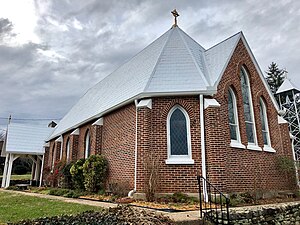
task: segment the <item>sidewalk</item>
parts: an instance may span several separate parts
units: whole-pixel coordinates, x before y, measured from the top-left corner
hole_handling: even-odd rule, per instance
[[[22,194],[24,195],[37,197],[56,200],[73,203],[81,204],[99,207],[106,208],[113,208],[118,206],[118,204],[105,202],[95,201],[82,199],[64,198],[66,197],[48,195],[36,193],[25,192],[9,190],[0,189],[1,192],[6,192],[14,194]],[[164,212],[159,210],[151,209],[146,209],[144,210],[149,210],[168,217],[172,219],[179,225],[190,225],[199,224],[199,210],[195,211],[177,212]]]

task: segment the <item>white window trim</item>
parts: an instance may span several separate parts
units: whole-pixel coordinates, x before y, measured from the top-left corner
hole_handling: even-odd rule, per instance
[[[167,145],[168,157],[166,161],[164,162],[167,164],[194,164],[194,160],[192,158],[191,141],[190,122],[189,116],[186,110],[182,107],[178,105],[175,105],[169,112],[167,118]],[[170,120],[171,116],[176,109],[179,109],[184,115],[186,119],[187,133],[188,154],[189,155],[171,155],[171,149],[170,130]]]
[[[260,99],[260,103],[262,107],[262,114],[265,125],[265,126],[267,133],[267,138],[268,144],[266,145],[264,144],[263,150],[267,152],[271,152],[274,153],[277,151],[270,146],[272,146],[271,144],[270,131],[268,121],[267,110],[266,105],[263,99],[261,97]]]
[[[237,140],[231,139],[230,147],[245,149],[246,148],[241,142],[240,132],[239,123],[238,117],[237,104],[236,96],[232,88],[229,88],[229,92],[231,95],[233,103],[233,109],[234,117],[236,128],[236,130]],[[230,123],[229,124],[230,126]]]
[[[90,131],[89,129],[87,133],[86,131],[85,138],[85,147],[84,145],[85,149],[85,153],[84,156],[86,160],[89,156],[88,153],[89,149],[90,145],[89,147],[90,143]],[[88,143],[87,141],[88,138]]]
[[[243,144],[238,142],[235,140],[231,140],[230,147],[244,149],[246,149],[245,145],[243,145]]]
[[[249,104],[250,106],[251,115],[253,126],[254,143],[248,143],[247,148],[247,149],[252,150],[256,150],[260,151],[262,150],[258,145],[256,130],[256,125],[255,121],[253,105],[252,98],[251,86],[250,85],[249,76],[244,67],[240,68],[242,69],[245,75],[246,81],[248,85]],[[246,124],[246,121],[245,122]]]
[[[70,140],[68,137],[66,145],[66,161],[69,162],[70,158]]]

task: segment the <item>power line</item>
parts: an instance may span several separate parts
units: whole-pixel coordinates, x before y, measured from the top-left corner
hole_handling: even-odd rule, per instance
[[[54,120],[61,120],[61,118],[12,118],[12,120],[25,121],[44,121],[49,120],[47,121]],[[8,117],[0,117],[0,119],[3,119],[8,120]]]

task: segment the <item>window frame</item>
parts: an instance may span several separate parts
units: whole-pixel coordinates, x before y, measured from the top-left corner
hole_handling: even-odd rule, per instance
[[[70,138],[68,138],[66,144],[66,162],[69,162],[70,160]]]
[[[51,169],[53,170],[56,159],[56,146],[55,141],[52,147],[52,156]]]
[[[228,120],[230,136],[230,140],[231,140],[230,145],[232,147],[245,149],[245,146],[241,143],[241,139],[239,123],[238,113],[237,104],[237,100],[236,95],[234,91],[230,86],[228,89],[228,105],[227,103],[228,111]],[[232,100],[233,109],[233,113],[235,124],[231,124],[229,120],[229,95],[231,96]],[[236,126],[236,132],[237,140],[233,139],[231,139],[231,126],[232,125]]]
[[[261,122],[261,126],[262,136],[264,135],[264,131],[266,133],[267,139],[267,144],[264,143],[264,136],[263,139],[263,146],[264,144],[263,150],[269,152],[277,152],[271,147],[271,143],[270,132],[268,120],[267,109],[266,104],[263,98],[261,97],[260,96],[259,103],[260,116]],[[263,128],[263,122],[265,125],[265,130]]]
[[[167,157],[166,164],[194,164],[194,160],[192,158],[191,136],[190,125],[190,120],[189,116],[187,112],[183,107],[179,105],[176,105],[172,107],[168,114],[167,119]],[[178,109],[182,112],[185,117],[186,121],[187,143],[188,153],[187,155],[172,155],[171,152],[171,141],[170,120],[172,115],[176,109]]]
[[[245,79],[247,87],[247,91],[249,104],[251,117],[252,121],[248,121],[247,122],[245,118],[245,128],[247,128],[247,123],[251,122],[253,125],[253,137],[254,141],[253,143],[248,141],[247,129],[246,130],[246,134],[248,143],[247,145],[247,149],[260,151],[262,150],[258,145],[257,135],[256,130],[256,126],[254,112],[252,97],[252,95],[250,81],[248,73],[243,65],[240,70],[240,78],[241,79],[241,73],[243,72]],[[242,83],[240,79],[241,86],[242,95],[243,103],[243,110],[244,108],[243,88]],[[244,111],[244,119],[245,117],[245,109]]]
[[[85,134],[84,141],[84,158],[86,159],[90,156],[91,150],[91,142],[90,135],[90,131],[88,128]],[[87,139],[88,137],[88,141],[87,143]],[[88,142],[88,146],[87,144]]]

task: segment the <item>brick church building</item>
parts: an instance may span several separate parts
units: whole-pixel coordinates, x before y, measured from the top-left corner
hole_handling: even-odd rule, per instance
[[[196,176],[200,174],[208,178],[211,183],[218,186],[225,193],[250,191],[255,187],[266,191],[296,189],[295,176],[284,176],[278,167],[278,158],[285,156],[292,158],[292,148],[287,124],[278,114],[278,106],[271,92],[242,32],[236,34],[206,50],[175,24],[174,26],[135,56],[87,91],[58,124],[48,140],[50,144],[45,155],[45,166],[52,166],[55,161],[61,159],[72,161],[94,154],[103,154],[109,161],[109,182],[126,182],[134,192],[143,193],[147,182],[147,164],[150,154],[158,173],[158,193],[171,193],[179,191],[187,193],[198,193]]]

